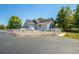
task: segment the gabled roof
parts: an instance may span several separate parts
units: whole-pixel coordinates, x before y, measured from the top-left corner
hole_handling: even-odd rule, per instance
[[[43,20],[38,20],[38,23],[47,23],[55,21],[51,18]]]
[[[51,18],[43,20],[31,20],[27,19],[24,25],[28,24],[26,23],[38,24],[49,24],[47,23],[55,21]]]
[[[26,20],[25,24],[26,23],[34,23],[33,20]]]

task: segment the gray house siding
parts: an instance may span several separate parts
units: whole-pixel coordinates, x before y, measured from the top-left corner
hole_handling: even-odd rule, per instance
[[[46,20],[42,22],[43,21],[35,23],[33,20],[27,20],[24,25],[24,28],[36,30],[52,30],[54,28],[54,24],[53,21],[49,20]]]

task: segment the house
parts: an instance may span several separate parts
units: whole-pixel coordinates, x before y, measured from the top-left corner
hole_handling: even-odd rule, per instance
[[[24,23],[24,28],[26,28],[32,30],[52,30],[54,27],[54,20],[51,19],[53,18],[48,18],[50,19],[40,20],[26,20],[25,25]]]
[[[37,21],[37,25],[38,25],[37,29],[40,30],[52,30],[54,27],[54,19],[53,21],[50,17],[50,19],[40,20]]]
[[[36,24],[32,21],[34,20],[26,20],[26,22],[24,24],[24,28],[31,30],[35,30],[35,26]]]

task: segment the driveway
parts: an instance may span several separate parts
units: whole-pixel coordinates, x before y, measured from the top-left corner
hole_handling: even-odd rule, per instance
[[[24,36],[14,36],[10,34],[3,33],[1,34],[0,35],[0,54],[71,54],[71,53],[75,54],[76,52],[76,54],[79,53],[79,40],[65,38],[56,36],[51,35],[53,36],[43,36],[45,35],[37,36],[28,35]]]

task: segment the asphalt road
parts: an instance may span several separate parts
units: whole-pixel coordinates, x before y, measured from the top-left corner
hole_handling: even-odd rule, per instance
[[[39,36],[31,36],[33,35],[29,36],[16,36],[16,37],[10,34],[0,34],[0,54],[78,54],[79,52],[79,40],[65,38],[56,36],[51,35],[53,36],[43,36],[45,35]]]

